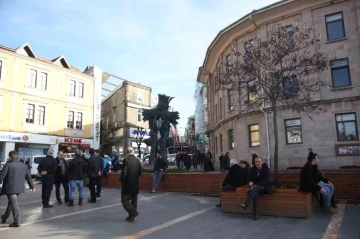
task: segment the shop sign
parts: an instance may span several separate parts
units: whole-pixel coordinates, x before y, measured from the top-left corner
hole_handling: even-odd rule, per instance
[[[20,141],[25,140],[25,142],[28,138],[28,136],[24,135],[23,137],[19,136],[17,136],[9,134],[10,135],[0,135],[0,139],[3,140],[9,140]],[[27,139],[24,139],[25,138]]]
[[[64,141],[66,143],[74,143],[81,144],[82,143],[82,139],[78,138],[65,138]]]

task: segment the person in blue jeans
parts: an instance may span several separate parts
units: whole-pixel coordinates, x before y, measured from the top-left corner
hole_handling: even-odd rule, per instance
[[[156,156],[156,158],[153,169],[153,174],[152,189],[151,193],[155,193],[160,184],[161,179],[168,166],[166,159],[163,158],[161,152],[158,152]]]
[[[317,168],[319,163],[319,157],[316,153],[310,152],[308,156],[307,163],[303,167],[300,173],[300,191],[311,192],[315,195],[319,193],[322,194],[322,198],[323,202],[324,212],[332,212],[331,207],[330,209],[331,201],[335,189],[333,184],[321,174]]]
[[[69,182],[69,204],[66,206],[74,206],[74,199],[75,189],[77,186],[79,193],[79,201],[78,205],[82,205],[82,201],[84,196],[83,189],[83,181],[85,173],[86,167],[84,160],[80,157],[80,153],[78,152],[77,152],[75,157],[70,163],[67,170],[67,175]]]

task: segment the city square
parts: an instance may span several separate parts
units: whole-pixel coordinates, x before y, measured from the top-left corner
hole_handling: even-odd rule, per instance
[[[21,195],[19,199],[21,210],[22,227],[17,229],[8,228],[6,224],[0,225],[0,238],[12,238],[16,239],[25,238],[71,238],[75,237],[80,239],[111,238],[196,238],[251,238],[295,238],[332,238],[351,239],[358,238],[360,231],[360,205],[350,201],[346,203],[345,214],[341,217],[341,227],[337,227],[336,223],[331,223],[332,215],[316,212],[311,219],[301,219],[263,216],[259,221],[252,221],[251,216],[225,213],[221,213],[219,209],[213,206],[219,202],[219,197],[178,193],[159,192],[153,195],[147,191],[142,191],[139,196],[139,210],[140,214],[132,224],[125,220],[126,214],[121,205],[120,198],[120,190],[105,188],[101,199],[94,205],[89,204],[72,208],[54,203],[54,208],[48,209],[41,209],[41,187],[37,186],[34,193],[27,192]],[[6,198],[0,197],[0,211],[5,210]]]

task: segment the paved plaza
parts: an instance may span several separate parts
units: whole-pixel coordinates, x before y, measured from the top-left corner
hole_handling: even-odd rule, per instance
[[[360,205],[348,201],[343,218],[317,212],[311,219],[298,219],[261,216],[259,221],[254,221],[248,215],[228,214],[223,213],[213,205],[219,203],[219,198],[208,196],[159,192],[154,194],[144,191],[140,193],[138,207],[140,214],[133,223],[124,220],[127,215],[121,205],[119,189],[104,189],[100,200],[95,204],[89,204],[85,202],[83,206],[68,207],[64,204],[59,205],[54,202],[54,208],[48,209],[42,209],[41,200],[41,185],[37,185],[35,194],[29,192],[20,195],[20,200],[22,228],[7,228],[8,224],[0,224],[0,238],[20,239],[25,238],[48,238],[55,239],[70,238],[85,239],[106,238],[110,239],[115,238],[208,238],[235,239],[244,238],[248,239],[257,238],[290,238],[294,239],[301,238],[336,238],[330,235],[339,232],[337,238],[347,239],[358,239],[360,234]],[[5,211],[7,201],[6,197],[0,197],[0,204],[1,214]],[[335,220],[342,222],[340,230],[336,230],[336,224],[330,223]],[[90,195],[85,187],[85,199]],[[52,200],[55,201],[53,190]],[[12,217],[7,221],[12,223]]]

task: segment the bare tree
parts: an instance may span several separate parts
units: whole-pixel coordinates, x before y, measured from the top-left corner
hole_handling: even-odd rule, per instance
[[[240,51],[234,50],[234,61],[223,63],[225,69],[225,73],[221,74],[217,72],[218,82],[215,88],[218,90],[227,90],[231,89],[237,96],[240,112],[238,113],[265,110],[272,113],[273,119],[273,126],[275,146],[274,153],[274,177],[275,185],[279,185],[278,174],[278,125],[276,120],[279,110],[287,110],[300,112],[307,115],[311,118],[310,114],[313,113],[319,114],[325,111],[319,104],[316,94],[322,86],[326,86],[329,84],[322,79],[319,73],[327,69],[328,61],[324,54],[318,50],[317,46],[320,39],[312,36],[312,27],[307,27],[302,30],[298,26],[291,27],[278,27],[268,35],[266,40],[261,39],[257,39],[245,43],[244,50]]]

